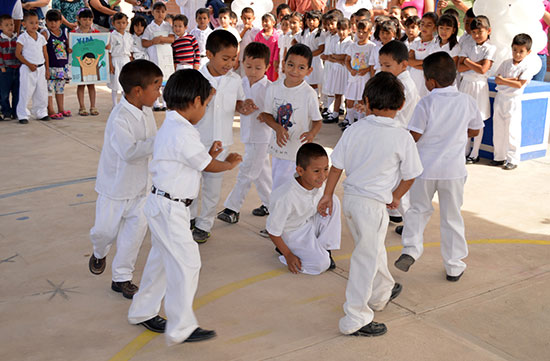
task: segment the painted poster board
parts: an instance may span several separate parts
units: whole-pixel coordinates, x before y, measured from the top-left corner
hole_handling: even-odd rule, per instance
[[[86,84],[93,84],[106,83],[110,81],[109,68],[109,54],[105,47],[109,44],[109,33],[70,33],[69,40],[72,51],[71,60],[72,83],[77,85]]]

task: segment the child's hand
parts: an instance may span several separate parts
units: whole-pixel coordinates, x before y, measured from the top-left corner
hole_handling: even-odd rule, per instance
[[[362,113],[366,113],[366,106],[362,102],[358,102],[354,107],[354,109],[358,112]]]
[[[389,204],[387,204],[387,208],[391,210],[396,209],[397,209],[400,203],[400,199],[399,199],[394,196],[393,195],[393,199],[391,203]]]
[[[324,217],[328,215],[332,215],[333,201],[333,200],[332,196],[327,195],[323,195],[318,204],[317,210],[320,215]]]
[[[288,131],[282,126],[278,126],[276,132],[276,142],[279,147],[281,147],[285,146],[289,138],[289,136]]]
[[[252,99],[247,99],[242,102],[240,108],[239,106],[238,112],[244,115],[249,115],[255,111],[258,110],[258,107],[257,107]]]
[[[363,76],[367,74],[369,72],[369,68],[364,68],[366,69],[362,69],[357,72],[357,73],[359,76]]]
[[[50,73],[49,68],[46,68],[45,71],[45,79],[48,80],[50,79]]]
[[[498,85],[502,84],[503,80],[503,77],[501,75],[497,75],[495,78],[495,83]]]
[[[79,25],[75,22],[73,23],[68,23],[67,27],[71,30],[77,29],[75,28]]]
[[[29,64],[28,67],[31,71],[32,72],[36,71],[37,67],[35,64]]]
[[[328,56],[324,54],[323,54],[319,57],[323,60],[327,60],[328,58]]]
[[[215,159],[223,150],[222,142],[220,141],[214,141],[212,144],[210,149],[209,152],[208,152],[211,157]]]
[[[352,76],[356,76],[358,73],[359,72],[355,69],[351,69],[350,72],[350,73]]]
[[[160,44],[161,42],[161,38],[160,36],[156,36],[158,37],[155,37],[152,39],[152,43],[156,45],[156,44]]]
[[[5,74],[6,70],[5,68],[1,68],[1,72],[4,72]]]
[[[197,64],[193,66],[193,69],[198,70],[200,69],[200,64]]]
[[[242,156],[236,153],[231,153],[226,157],[225,161],[230,163],[231,165],[231,169],[232,169],[237,166],[240,162],[242,162]]]
[[[284,255],[287,265],[288,268],[291,273],[296,274],[300,272],[301,270],[301,263],[300,259],[291,252],[287,255]]]
[[[309,132],[304,132],[300,137],[301,142],[304,143],[309,143],[313,142],[314,138],[314,136],[313,134]]]
[[[446,8],[448,5],[448,1],[446,0],[439,0],[437,6],[438,9],[440,10]]]

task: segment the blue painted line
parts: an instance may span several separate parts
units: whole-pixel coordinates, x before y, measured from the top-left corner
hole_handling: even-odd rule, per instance
[[[85,204],[95,203],[97,201],[93,200],[95,201],[89,201],[81,202],[77,203],[69,204],[69,206],[76,206],[80,205]]]
[[[21,220],[26,220],[30,218],[28,216],[25,216],[21,217],[15,219],[20,221]]]
[[[24,213],[31,212],[27,210],[25,211],[21,211],[13,212],[2,214],[0,214],[0,217],[5,216],[14,215]]]
[[[21,190],[16,192],[3,194],[0,195],[0,199],[2,199],[20,195],[23,194],[55,188],[75,184],[86,182],[95,181],[96,177],[89,177],[85,178],[67,181],[48,185],[30,188]]]

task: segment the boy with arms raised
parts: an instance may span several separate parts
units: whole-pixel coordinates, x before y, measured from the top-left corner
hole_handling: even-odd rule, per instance
[[[351,257],[349,277],[346,290],[345,315],[339,322],[340,331],[344,334],[362,336],[378,336],[386,333],[386,325],[373,321],[375,311],[383,310],[388,302],[398,296],[402,289],[401,285],[394,282],[387,265],[387,256],[384,242],[389,221],[386,208],[394,209],[398,206],[401,198],[408,190],[417,176],[421,174],[422,168],[413,138],[393,119],[405,100],[403,86],[394,75],[386,72],[380,72],[367,82],[363,96],[369,115],[350,126],[343,134],[331,155],[332,163],[325,191],[318,205],[318,210],[321,215],[331,214],[334,210],[333,199],[334,189],[344,169],[347,177],[343,183],[344,189],[343,212],[355,242],[355,247]]]

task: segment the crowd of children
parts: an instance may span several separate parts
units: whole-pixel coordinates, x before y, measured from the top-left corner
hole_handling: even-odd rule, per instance
[[[105,270],[108,251],[116,240],[117,249],[112,268],[112,289],[133,300],[128,317],[130,322],[167,335],[168,344],[205,340],[216,335],[199,327],[192,308],[201,265],[198,244],[208,240],[216,218],[231,224],[238,223],[243,202],[254,182],[261,204],[251,212],[257,216],[268,216],[262,235],[271,238],[282,261],[292,273],[318,274],[335,267],[330,251],[340,247],[342,212],[355,242],[340,329],[341,333],[375,337],[386,333],[386,326],[373,321],[375,311],[380,311],[403,290],[390,274],[384,243],[389,221],[405,224],[395,229],[402,236],[403,250],[394,265],[405,273],[422,254],[424,229],[433,211],[432,199],[436,191],[440,201],[442,252],[447,281],[458,282],[467,267],[463,260],[468,254],[461,209],[468,164],[478,162],[484,123],[491,115],[487,79],[495,59],[496,47],[490,43],[491,26],[488,18],[469,10],[462,20],[451,9],[439,17],[430,11],[418,18],[415,7],[394,8],[386,15],[356,8],[347,19],[341,10],[294,12],[284,3],[272,14],[255,14],[253,8],[243,8],[240,18],[227,7],[201,8],[194,13],[167,18],[165,3],[154,3],[151,23],[138,15],[129,21],[123,13],[114,14],[108,50],[113,109],[107,123],[96,183],[97,199],[95,224],[90,233],[94,251],[89,260],[90,272],[100,274]],[[3,116],[26,124],[31,115],[42,121],[72,116],[63,103],[64,86],[71,78],[68,64],[71,51],[60,11],[50,10],[46,15],[46,29],[40,30],[37,16],[29,11],[23,19],[24,32],[16,36],[11,16],[0,16],[1,79],[0,102]],[[494,104],[494,165],[510,170],[518,166],[521,141],[521,93],[538,68],[529,56],[532,42],[528,34],[518,34],[511,45],[513,58],[503,62],[495,73],[498,92]],[[323,124],[337,123],[344,131],[329,160],[323,146],[313,143]],[[133,270],[148,224],[153,242],[139,288],[132,281]],[[94,84],[78,85],[79,116],[97,115]],[[175,72],[164,87],[157,46],[172,46]],[[238,176],[221,212],[217,213],[224,172],[240,164]],[[94,33],[92,11],[86,8],[78,11],[76,33]],[[233,116],[240,113],[240,138],[245,147],[244,157],[228,151],[233,142]],[[344,170],[346,175],[342,208],[333,191]],[[166,118],[158,133],[151,110],[167,110]],[[163,298],[168,321],[158,315]],[[89,113],[83,100],[86,86],[90,97]],[[464,23],[465,35],[458,39],[459,21]],[[189,15],[194,16],[196,27],[188,31]],[[261,15],[261,29],[254,26],[255,17]]]

